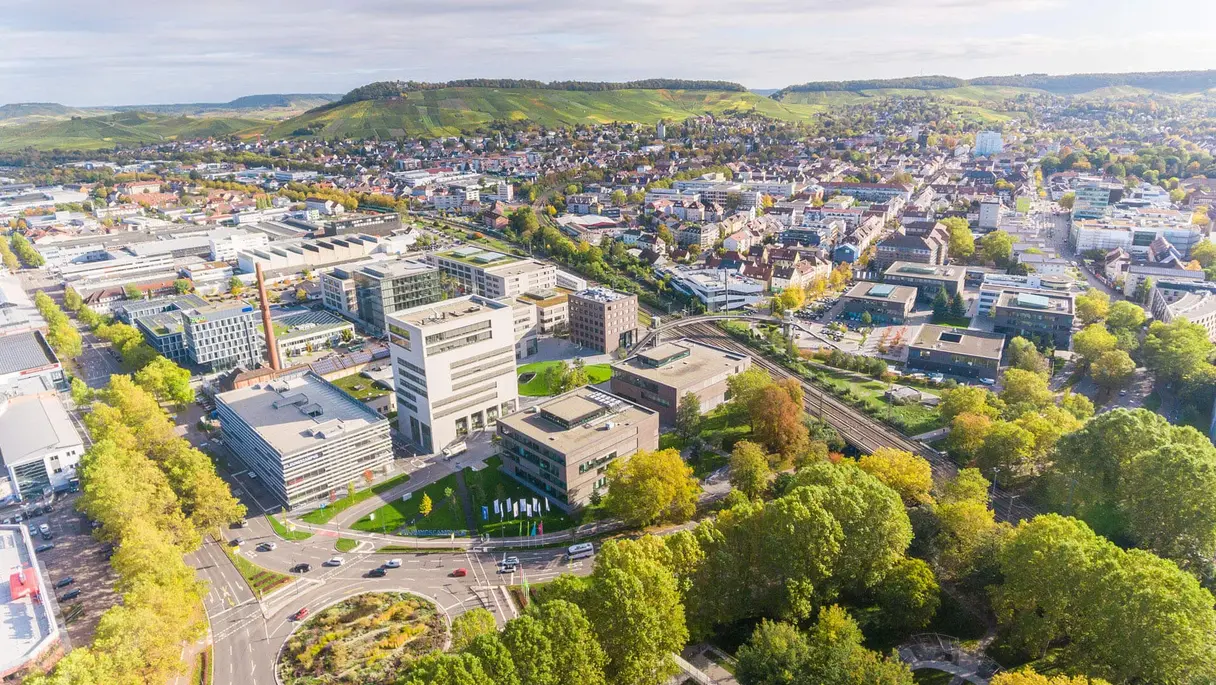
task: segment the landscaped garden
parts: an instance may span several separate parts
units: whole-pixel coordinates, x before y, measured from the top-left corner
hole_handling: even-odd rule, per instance
[[[333,380],[334,385],[361,402],[372,400],[389,394],[393,391],[380,386],[372,379],[366,378],[357,373]]]
[[[562,361],[548,361],[526,364],[518,367],[517,371],[519,375],[519,394],[526,396],[548,396],[556,394],[545,371],[560,365]],[[604,382],[611,378],[611,367],[607,364],[595,364],[584,367],[590,384],[596,384]]]
[[[572,528],[577,522],[553,505],[547,513],[543,511],[544,501],[540,502],[542,513],[540,517],[500,517],[494,513],[494,500],[506,501],[509,497],[513,502],[522,498],[526,501],[542,499],[534,492],[500,470],[502,458],[495,455],[486,461],[484,466],[479,472],[467,467],[463,474],[469,491],[480,532],[496,536],[511,536],[526,535],[532,523],[543,522],[544,533],[551,533]],[[488,507],[489,519],[482,520],[482,506]]]
[[[380,685],[395,682],[406,667],[420,656],[445,647],[448,631],[444,617],[434,604],[416,595],[398,592],[384,593],[364,593],[344,600],[313,615],[290,637],[283,649],[277,667],[280,680],[285,685]]]
[[[367,532],[405,532],[402,528],[425,531],[464,531],[467,525],[463,509],[456,494],[456,474],[451,474],[415,492],[406,500],[397,499],[379,508],[371,514],[360,519],[351,526],[355,530]],[[425,515],[421,509],[428,500],[432,509]]]
[[[259,599],[292,581],[290,576],[260,567],[239,553],[225,542],[221,541],[221,546],[236,568],[245,580],[253,593]]]
[[[376,494],[381,494],[401,484],[408,482],[409,478],[408,474],[400,474],[371,487],[356,491],[353,495],[345,496],[329,503],[326,507],[309,512],[302,517],[303,521],[316,525],[321,525],[327,523],[336,515],[354,505],[364,501]]]

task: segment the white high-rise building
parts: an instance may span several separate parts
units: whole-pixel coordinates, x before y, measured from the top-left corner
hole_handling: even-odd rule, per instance
[[[1003,152],[1003,141],[1001,133],[996,131],[981,131],[976,134],[974,152],[975,156],[985,156],[999,154]]]
[[[665,123],[661,119],[656,126],[656,137],[661,140],[665,139],[666,129]]]
[[[509,303],[471,295],[396,312],[386,317],[398,404],[398,431],[427,453],[439,451],[470,433],[491,427],[499,418],[515,411],[519,402],[515,360],[514,311]]]

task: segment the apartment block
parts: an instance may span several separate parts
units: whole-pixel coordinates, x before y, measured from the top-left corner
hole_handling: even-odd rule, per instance
[[[394,312],[440,301],[443,297],[439,269],[422,261],[404,260],[383,262],[379,261],[335,268],[330,272],[321,275],[323,305],[360,323],[373,335],[382,335],[386,329],[385,316]]]
[[[501,417],[515,411],[518,403],[518,391],[515,361],[514,309],[510,304],[476,295],[470,295],[397,312],[386,316],[398,403],[398,431],[427,453],[438,451],[471,432],[488,428]]]
[[[627,348],[632,347],[637,336],[638,322],[638,300],[636,295],[623,293],[598,286],[569,295],[570,341],[601,353],[611,353],[622,347]]]
[[[548,400],[527,410],[511,414],[498,422],[497,432],[504,471],[548,499],[560,509],[570,511],[589,504],[592,494],[605,488],[607,467],[615,460],[627,458],[640,451],[658,449],[661,420],[657,412],[606,392],[584,387]]]
[[[253,369],[261,364],[265,349],[259,313],[254,305],[238,300],[234,303],[213,304],[181,310],[179,314],[183,323],[184,343],[188,352],[189,361],[210,371],[220,371],[240,366]]]
[[[365,473],[384,474],[392,463],[393,454],[388,421],[312,371],[302,371],[216,395],[216,409],[227,446],[254,472],[272,495],[287,508],[311,508],[344,495],[348,484],[361,481]]]
[[[661,423],[674,426],[679,401],[688,393],[696,395],[700,403],[701,413],[706,413],[727,401],[728,393],[727,379],[750,368],[752,360],[749,356],[731,352],[689,339],[663,344],[630,357],[614,365],[610,387],[614,394],[659,412]]]
[[[466,293],[479,295],[490,298],[516,297],[530,291],[556,288],[558,284],[557,268],[553,265],[482,249],[478,247],[469,246],[450,251],[430,254],[427,259],[445,274],[455,279]]]

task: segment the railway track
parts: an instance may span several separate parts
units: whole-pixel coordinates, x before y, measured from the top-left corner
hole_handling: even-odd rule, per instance
[[[681,328],[685,334],[716,346],[750,356],[754,364],[778,379],[795,378],[803,389],[805,410],[834,428],[846,442],[864,453],[871,453],[882,446],[910,452],[929,461],[935,482],[942,483],[955,477],[959,470],[957,465],[945,454],[925,444],[911,439],[896,429],[875,419],[808,381],[797,376],[779,364],[763,356],[735,339],[712,323],[693,323]],[[994,487],[991,490],[991,505],[998,519],[1015,523],[1020,520],[1035,516],[1039,512],[1019,500],[1019,495]]]

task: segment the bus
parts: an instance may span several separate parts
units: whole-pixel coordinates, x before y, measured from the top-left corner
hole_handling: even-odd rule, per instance
[[[580,543],[569,546],[566,557],[570,560],[575,560],[590,557],[594,555],[594,547],[592,543]]]

